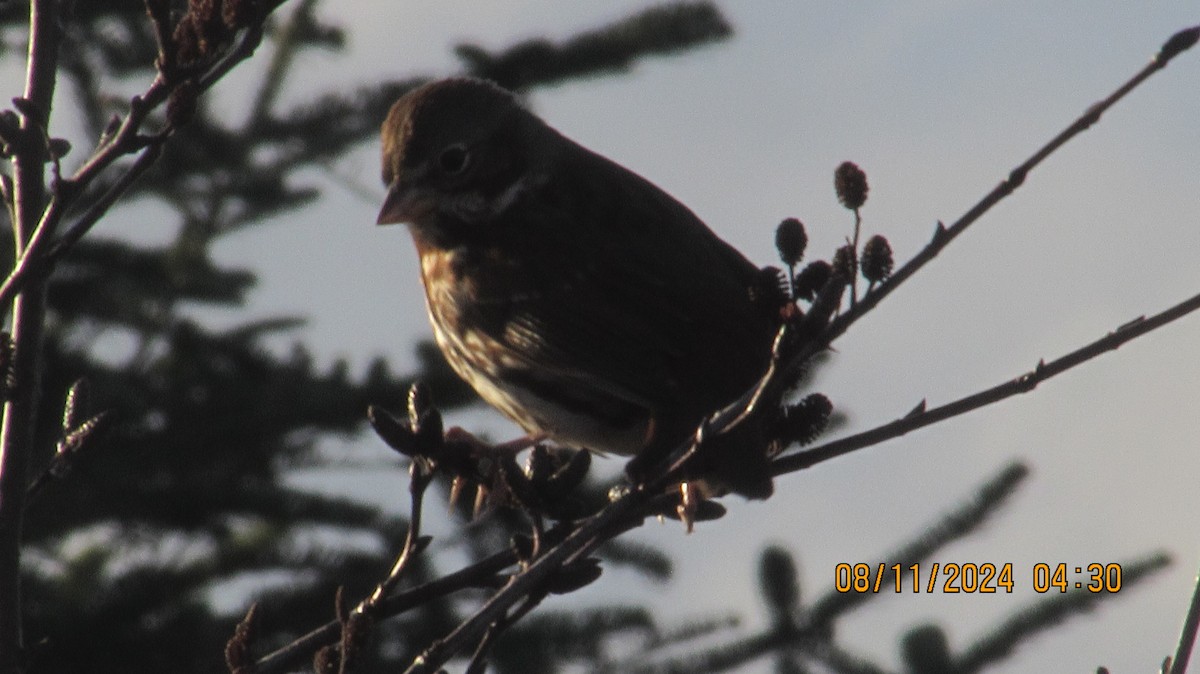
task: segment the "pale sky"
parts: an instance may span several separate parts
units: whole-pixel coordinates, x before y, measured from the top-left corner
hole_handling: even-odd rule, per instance
[[[1172,32],[1200,22],[1200,7],[1186,1],[924,2],[803,3],[776,1],[719,3],[737,31],[731,40],[685,56],[646,60],[629,73],[534,92],[533,109],[564,134],[642,174],[691,207],[708,225],[760,264],[775,264],[773,226],[784,217],[797,216],[808,225],[810,255],[828,257],[853,226],[832,192],[832,171],[844,159],[863,166],[871,185],[863,232],[888,236],[899,264],[926,243],[937,220],[953,220],[1062,127],[1140,68]],[[917,623],[936,622],[948,631],[952,648],[963,648],[992,624],[1036,597],[1029,589],[1033,564],[1123,562],[1165,548],[1176,561],[1165,573],[1026,645],[995,672],[1153,671],[1176,644],[1200,555],[1200,317],[1194,315],[1076,369],[1024,396],[778,481],[776,496],[765,503],[726,499],[729,515],[686,536],[677,524],[645,526],[632,536],[673,552],[678,575],[668,586],[637,584],[626,572],[607,574],[580,601],[653,599],[665,621],[702,611],[741,613],[753,628],[764,616],[756,588],[757,557],[768,542],[785,545],[800,558],[804,595],[811,600],[831,590],[837,562],[878,562],[1015,458],[1029,462],[1034,473],[1009,506],[973,539],[939,553],[934,562],[1013,563],[1015,595],[892,595],[839,625],[839,643],[886,666],[899,667],[898,638]],[[1030,176],[1026,184],[836,344],[838,353],[815,384],[859,431],[901,416],[925,397],[932,406],[999,383],[1100,336],[1139,315],[1153,313],[1200,291],[1200,124],[1200,50],[1185,54]],[[323,360],[344,355],[359,367],[377,354],[410,365],[412,342],[429,336],[412,246],[403,227],[373,227],[383,189],[378,184],[376,144],[338,165],[340,175],[378,195],[368,200],[319,175],[328,198],[282,221],[227,238],[216,250],[221,261],[248,265],[262,275],[250,309],[258,314],[305,313],[311,321],[299,334]],[[496,50],[524,37],[566,38],[647,3],[363,1],[322,6],[346,27],[351,49],[341,56],[308,56],[305,82],[290,82],[285,100],[299,101],[316,89],[371,83],[374,78],[455,74],[452,44],[469,39]],[[476,412],[455,416],[457,422],[508,437],[516,428]],[[380,487],[380,501],[395,499],[397,475],[363,478],[363,488]],[[255,80],[253,67],[225,84],[227,94]],[[767,662],[745,672],[769,672]]]

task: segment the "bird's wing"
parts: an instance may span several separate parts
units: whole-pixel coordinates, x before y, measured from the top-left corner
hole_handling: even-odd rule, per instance
[[[766,313],[749,298],[758,269],[706,227],[690,210],[652,184],[620,166],[577,145],[555,167],[558,172],[522,209],[522,222],[512,222],[512,231],[524,230],[520,245],[533,248],[522,257],[538,261],[527,272],[538,296],[512,303],[501,338],[518,348],[544,376],[555,376],[592,394],[645,405],[652,410],[681,407],[698,415],[729,401],[755,380],[767,362],[772,327]],[[536,237],[528,236],[535,221]]]

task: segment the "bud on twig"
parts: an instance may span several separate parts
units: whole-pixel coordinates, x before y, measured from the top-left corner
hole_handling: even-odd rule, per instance
[[[170,125],[177,128],[186,125],[194,116],[197,107],[199,92],[195,79],[188,79],[172,90],[168,99],[166,111],[167,120]]]
[[[46,115],[42,108],[32,100],[22,97],[16,97],[12,99],[13,106],[25,117],[39,122],[45,119]]]
[[[47,147],[49,156],[52,161],[59,161],[69,153],[72,147],[70,142],[63,138],[50,138],[47,142]]]
[[[234,633],[227,642],[225,650],[225,657],[228,670],[232,674],[249,674],[254,671],[254,660],[251,654],[251,646],[256,635],[259,621],[259,611],[258,604],[254,603],[236,627]]]
[[[894,264],[892,251],[886,238],[880,235],[874,235],[864,244],[861,261],[861,269],[863,277],[871,283],[881,282],[890,276]]]
[[[818,392],[807,396],[799,402],[784,408],[779,423],[777,434],[780,439],[789,444],[794,442],[803,445],[809,444],[824,431],[833,410],[832,404],[827,397]]]
[[[106,411],[93,416],[66,433],[58,445],[56,456],[51,465],[49,470],[54,477],[62,477],[70,470],[74,457],[82,451],[95,446],[104,438],[111,426],[111,414]]]
[[[787,218],[778,225],[775,234],[775,243],[781,259],[788,267],[793,267],[802,259],[807,243],[807,235],[803,224],[797,218]]]
[[[834,256],[832,264],[832,272],[851,282],[855,276],[858,264],[856,252],[853,246],[848,244],[837,249]]]
[[[796,277],[794,283],[794,293],[797,298],[812,301],[819,290],[824,287],[833,274],[832,266],[824,260],[817,260],[804,267]]]
[[[90,388],[85,379],[81,379],[75,381],[68,390],[66,397],[62,422],[62,429],[64,434],[69,433],[80,425],[89,409]]]
[[[378,436],[390,447],[400,453],[410,457],[417,456],[418,450],[415,435],[410,427],[402,420],[386,410],[376,406],[372,405],[368,407],[367,416],[370,423]]]
[[[835,189],[839,200],[847,209],[856,210],[864,204],[869,190],[865,173],[854,163],[847,161],[841,164],[835,171]]]

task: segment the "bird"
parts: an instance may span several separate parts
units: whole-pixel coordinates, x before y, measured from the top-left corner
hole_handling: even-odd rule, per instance
[[[718,236],[688,208],[643,177],[565,137],[532,112],[517,95],[489,81],[460,77],[429,82],[407,92],[394,103],[382,125],[382,178],[387,190],[376,224],[406,223],[415,245],[433,337],[451,366],[483,399],[519,425],[531,437],[604,454],[633,456],[640,471],[666,457],[706,416],[737,399],[759,379],[770,362],[772,339],[780,322],[778,307],[762,300],[762,270]],[[763,496],[761,485],[742,490]]]

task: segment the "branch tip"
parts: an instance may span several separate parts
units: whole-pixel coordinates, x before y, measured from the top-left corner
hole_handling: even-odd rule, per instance
[[[1161,67],[1166,65],[1171,59],[1194,46],[1200,39],[1200,26],[1195,26],[1176,33],[1168,39],[1155,57],[1155,62]]]
[[[917,417],[925,413],[927,407],[927,403],[926,399],[923,399],[902,418],[904,419],[909,419]]]

